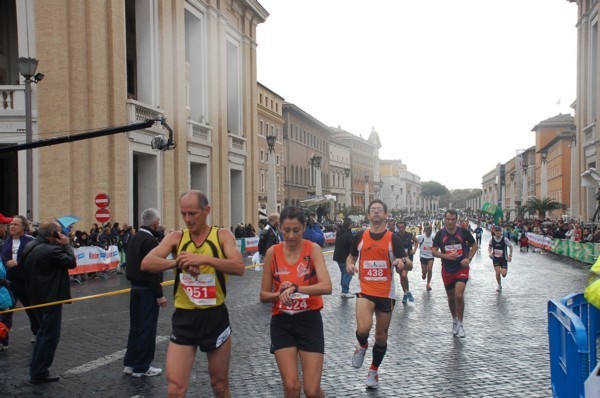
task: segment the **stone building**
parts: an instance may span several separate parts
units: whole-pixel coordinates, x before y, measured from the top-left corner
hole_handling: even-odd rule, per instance
[[[170,151],[158,152],[150,147],[153,137],[167,132],[158,125],[136,131],[33,150],[33,192],[26,192],[25,152],[11,153],[0,158],[3,174],[0,212],[7,214],[24,213],[28,194],[33,198],[33,220],[44,220],[66,214],[81,216],[81,228],[87,228],[94,219],[96,193],[107,193],[110,197],[111,220],[137,225],[140,211],[147,207],[157,207],[162,215],[162,222],[169,227],[180,227],[182,223],[178,208],[179,195],[192,187],[206,192],[212,205],[210,223],[227,226],[240,222],[257,221],[259,164],[258,140],[265,140],[257,135],[256,26],[266,20],[268,13],[256,0],[136,0],[66,1],[3,0],[0,4],[0,53],[7,55],[0,57],[0,145],[11,145],[25,142],[24,122],[25,112],[23,89],[17,66],[19,56],[39,59],[38,71],[45,75],[43,81],[33,85],[33,136],[34,140],[129,124],[149,118],[165,118],[175,133],[176,148]]]

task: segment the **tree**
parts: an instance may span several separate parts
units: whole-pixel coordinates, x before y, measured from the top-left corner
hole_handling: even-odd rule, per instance
[[[563,207],[561,203],[551,198],[545,197],[541,199],[533,197],[528,199],[524,206],[527,209],[532,210],[538,212],[539,218],[544,218],[546,213],[546,212],[561,209]]]
[[[448,189],[443,185],[435,181],[429,181],[421,183],[421,195],[428,197],[438,197],[448,193]]]

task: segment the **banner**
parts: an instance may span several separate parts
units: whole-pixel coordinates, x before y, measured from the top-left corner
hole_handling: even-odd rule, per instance
[[[77,260],[77,267],[68,271],[70,275],[84,274],[94,272],[99,272],[116,268],[120,262],[120,254],[117,246],[113,245],[107,250],[94,246],[87,246],[73,249]]]
[[[257,237],[253,237],[249,238],[244,238],[236,239],[236,242],[238,250],[243,253],[248,252],[254,252],[258,250],[258,246],[259,238]]]
[[[334,244],[336,239],[335,234],[334,232],[325,232],[324,234],[325,240],[325,244]]]
[[[528,232],[526,235],[529,240],[530,245],[535,246],[533,247],[541,248],[545,250],[552,251],[553,243],[553,239],[549,237]]]

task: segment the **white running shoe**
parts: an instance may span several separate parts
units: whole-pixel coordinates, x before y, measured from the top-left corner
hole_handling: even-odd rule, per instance
[[[133,367],[129,366],[125,366],[123,370],[123,373],[127,375],[132,375],[133,371]]]
[[[375,370],[369,369],[366,383],[366,387],[372,389],[377,389],[379,388],[378,377],[378,372]]]
[[[458,324],[456,320],[454,320],[452,326],[453,324],[452,328],[452,332],[454,336],[456,336],[458,332]]]
[[[457,330],[457,337],[461,338],[465,338],[466,336],[466,334],[463,325],[458,325]]]
[[[355,295],[349,292],[347,293],[342,293],[341,296],[343,298],[354,298],[355,296]]]
[[[150,366],[148,370],[146,372],[140,373],[132,373],[132,376],[137,378],[144,377],[150,377],[157,376],[161,374],[162,374],[162,369]]]
[[[352,357],[352,366],[356,368],[360,368],[363,364],[367,349],[362,347],[359,345],[357,345],[354,353]]]

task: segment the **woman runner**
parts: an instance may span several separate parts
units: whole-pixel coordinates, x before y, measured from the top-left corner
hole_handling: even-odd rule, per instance
[[[323,306],[321,295],[331,294],[332,286],[321,248],[315,243],[302,239],[306,224],[306,220],[301,209],[294,207],[287,207],[280,213],[280,229],[283,235],[284,241],[268,249],[264,261],[264,268],[260,296],[261,302],[274,302],[270,327],[271,339],[270,352],[274,354],[282,378],[285,398],[300,397],[300,381],[298,371],[298,354],[302,367],[304,394],[308,397],[325,397],[320,385],[322,375],[324,352],[324,342],[323,325],[320,311]]]

